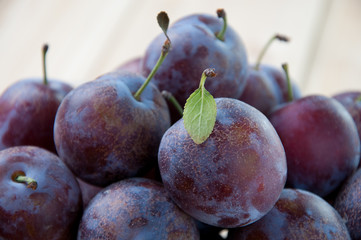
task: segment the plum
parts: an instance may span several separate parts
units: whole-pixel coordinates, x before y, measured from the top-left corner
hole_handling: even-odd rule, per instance
[[[294,188],[298,188],[310,191],[324,197],[337,189],[340,185],[352,172],[356,170],[360,160],[360,141],[357,132],[356,126],[351,116],[343,106],[339,102],[334,99],[320,95],[311,95],[293,101],[283,106],[272,112],[269,118],[280,137],[286,153],[287,159],[288,174],[287,179],[287,186]]]
[[[333,98],[340,102],[347,110],[351,115],[356,125],[360,140],[361,140],[361,91],[346,91],[337,94],[333,96]],[[361,166],[361,164],[359,164],[359,169]]]
[[[76,239],[78,224],[81,218],[82,212],[82,201],[80,189],[75,177],[59,157],[52,153],[42,148],[30,146],[16,146],[0,151],[0,239],[25,240],[37,240],[41,239],[64,240]]]
[[[70,92],[64,99],[59,107],[55,120],[54,131],[54,139],[59,156],[79,178],[91,184],[103,187],[125,178],[139,176],[156,164],[158,147],[163,133],[170,127],[170,119],[168,107],[158,88],[151,83],[145,88],[138,101],[133,95],[145,81],[144,77],[135,73],[119,72],[112,72],[103,75],[95,80],[82,84]]]
[[[199,77],[202,73],[204,69],[211,67],[217,69],[217,77],[208,82],[206,87],[214,97],[224,97],[237,98],[241,95],[245,85],[248,63],[247,54],[243,43],[240,37],[231,26],[224,27],[224,21],[214,16],[206,14],[192,14],[184,17],[172,24],[168,30],[168,34],[172,43],[172,47],[167,59],[159,69],[153,80],[154,84],[162,91],[165,90],[171,92],[183,108],[188,97],[197,87],[199,83]],[[148,46],[142,62],[142,73],[147,74],[151,71],[160,54],[156,50],[160,48],[165,38],[163,34],[157,36]],[[181,118],[176,109],[170,107],[172,123]],[[225,31],[223,37],[219,38],[218,33],[222,32],[223,28]]]
[[[361,169],[358,169],[343,185],[340,191],[339,191],[335,200],[334,206],[335,208],[345,220],[350,233],[352,239],[361,239],[361,200],[360,202],[361,196]]]
[[[285,153],[281,141],[272,125],[262,113],[253,107],[236,99],[226,98],[216,98],[217,114],[214,128],[208,139],[197,145],[191,138],[185,129],[183,119],[179,120],[167,130],[163,137],[159,148],[158,161],[161,175],[164,185],[177,205],[187,213],[196,219],[207,224],[224,228],[241,226],[249,224],[259,219],[271,209],[277,200],[285,184],[287,171]]]
[[[95,196],[89,204],[84,213],[80,225],[78,235],[78,240],[97,239],[140,239],[144,240],[165,239],[171,239],[186,240],[199,239],[199,233],[193,219],[182,211],[176,206],[168,195],[162,184],[153,180],[142,178],[130,178],[112,184],[104,189]]]
[[[29,145],[41,147],[56,153],[56,150],[53,138],[53,129],[56,112],[64,96],[73,89],[69,84],[55,79],[48,79],[46,73],[46,65],[45,57],[49,46],[45,44],[43,47],[43,67],[44,73],[43,78],[35,78],[21,79],[10,86],[4,91],[0,97],[0,150],[14,146]]]
[[[343,220],[336,210],[319,196],[308,191],[296,189],[289,189],[285,188],[282,193],[279,199],[269,213],[266,214],[263,218],[252,224],[244,227],[230,229],[227,240],[254,240],[263,239],[282,240],[287,239],[330,240],[344,240],[351,239],[349,233]]]

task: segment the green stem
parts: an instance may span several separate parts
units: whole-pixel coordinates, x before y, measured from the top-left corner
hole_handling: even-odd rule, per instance
[[[227,21],[226,14],[224,10],[225,9],[218,9],[217,12],[218,17],[223,19],[223,26],[222,30],[218,33],[217,32],[216,36],[219,40],[224,41],[224,38],[227,27]]]
[[[259,70],[260,65],[263,58],[269,47],[275,39],[286,42],[290,41],[289,40],[289,38],[285,36],[279,34],[275,34],[275,35],[271,37],[261,51],[257,59],[256,64],[254,67],[255,70]]]
[[[30,188],[34,190],[37,188],[37,182],[33,179],[29,177],[21,175],[18,175],[15,179],[16,182],[21,183],[25,183],[27,186],[27,188]]]
[[[46,68],[46,56],[48,49],[48,45],[46,44],[45,43],[42,50],[43,64],[43,81],[44,85],[47,85],[48,83]]]
[[[288,102],[294,101],[293,100],[293,91],[291,81],[289,75],[288,66],[289,65],[285,63],[281,65],[283,66],[282,67],[286,75],[287,82],[288,94]]]
[[[161,65],[165,58],[168,54],[170,47],[170,41],[167,39],[164,44],[162,48],[161,54],[156,64],[148,76],[146,80],[134,95],[134,98],[139,101],[140,100],[140,96],[141,94],[149,83]]]
[[[173,95],[173,94],[167,91],[163,90],[162,93],[163,97],[169,101],[176,109],[182,118],[183,114],[183,109],[177,100]]]

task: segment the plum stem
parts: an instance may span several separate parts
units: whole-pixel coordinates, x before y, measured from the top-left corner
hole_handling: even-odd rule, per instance
[[[290,78],[289,74],[288,65],[289,64],[286,63],[282,64],[282,67],[285,73],[287,82],[288,94],[288,102],[294,101],[293,100],[293,91]]]
[[[261,51],[257,59],[256,64],[254,67],[254,69],[258,71],[262,60],[265,54],[270,46],[276,39],[281,41],[288,42],[289,40],[289,38],[283,35],[277,34],[276,34],[272,36],[268,41]]]
[[[140,101],[140,96],[141,94],[149,83],[163,62],[166,56],[167,56],[171,46],[171,42],[167,34],[167,32],[169,24],[169,18],[166,12],[162,11],[157,15],[157,20],[158,24],[167,38],[162,47],[161,53],[159,58],[156,64],[148,76],[146,80],[134,95],[134,98],[139,101]]]
[[[204,70],[202,74],[201,79],[199,86],[199,88],[204,88],[205,82],[208,76],[209,77],[215,77],[217,75],[214,68],[208,68]]]
[[[165,58],[168,54],[170,47],[170,41],[167,39],[164,44],[162,48],[161,54],[156,64],[148,76],[146,80],[142,85],[137,91],[134,95],[134,98],[139,101],[140,100],[140,96],[141,94],[149,83],[161,65]]]
[[[47,52],[49,47],[48,44],[44,44],[42,49],[42,53],[43,67],[43,84],[46,85],[48,84],[47,74],[46,67],[46,58]]]
[[[165,90],[162,91],[162,96],[170,102],[176,109],[182,118],[183,114],[183,109],[177,100],[173,95],[173,94]]]
[[[218,9],[217,11],[217,15],[218,17],[223,19],[223,27],[221,31],[216,34],[216,36],[219,40],[224,41],[224,38],[227,27],[227,19],[226,14],[224,10],[225,9]]]
[[[21,175],[17,175],[19,176],[15,177],[15,181],[19,183],[25,183],[27,186],[27,188],[30,188],[34,190],[37,188],[37,184],[36,180],[33,179],[29,177]]]

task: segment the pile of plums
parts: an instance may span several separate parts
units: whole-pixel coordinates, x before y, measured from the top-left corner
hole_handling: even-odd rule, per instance
[[[261,64],[261,58],[273,40],[289,41],[286,37],[277,34],[270,39],[256,63],[249,64],[246,50],[240,36],[228,25],[225,10],[219,9],[216,14],[195,14],[183,17],[170,25],[166,12],[159,13],[157,19],[162,31],[149,45],[143,56],[122,64],[116,69],[74,88],[60,81],[46,78],[46,44],[43,49],[44,78],[20,80],[0,95],[0,239],[188,239],[361,239],[361,178],[360,155],[361,117],[361,91],[344,92],[331,97],[320,95],[303,96],[297,86],[290,80],[287,64],[276,66]],[[186,114],[195,127],[208,124],[207,99],[214,97],[216,109],[215,123],[209,136],[203,143],[196,143],[190,135],[202,133],[203,128],[186,129],[182,110],[191,95],[198,88],[199,99]],[[200,81],[203,71],[213,67],[216,76],[201,85]]]

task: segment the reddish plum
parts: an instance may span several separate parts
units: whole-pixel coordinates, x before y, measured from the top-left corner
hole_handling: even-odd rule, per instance
[[[183,119],[179,120],[167,130],[163,137],[159,148],[158,161],[162,179],[165,187],[177,205],[187,213],[196,219],[207,224],[226,228],[247,225],[257,220],[266,214],[273,206],[277,200],[285,184],[287,171],[285,153],[280,140],[274,128],[265,116],[255,108],[238,100],[229,98],[216,98],[217,112],[215,126],[209,138],[199,145],[192,140],[184,127]]]
[[[280,137],[286,152],[288,172],[287,181],[287,186],[308,190],[317,194],[323,197],[335,190],[358,166],[360,158],[360,141],[357,132],[356,126],[351,116],[343,106],[334,99],[318,95],[311,95],[291,102],[271,113],[270,120]]]

